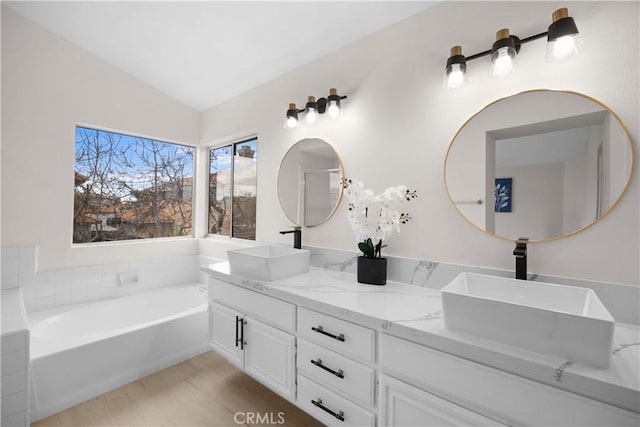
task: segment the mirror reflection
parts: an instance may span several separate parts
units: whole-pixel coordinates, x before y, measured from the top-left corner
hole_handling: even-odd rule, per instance
[[[282,161],[278,175],[277,188],[278,196],[282,210],[285,214],[294,224],[302,226],[314,226],[322,223],[329,219],[338,206],[342,193],[341,181],[343,177],[343,169],[341,160],[331,145],[322,139],[314,138],[308,138],[296,142],[288,151]]]
[[[543,90],[522,93],[494,102],[469,119],[453,138],[445,162],[445,183],[451,200],[459,212],[476,227],[502,238],[514,240],[521,236],[540,241],[572,234],[593,224],[613,208],[624,192],[631,178],[633,157],[631,142],[626,129],[614,112],[599,102],[578,93]]]

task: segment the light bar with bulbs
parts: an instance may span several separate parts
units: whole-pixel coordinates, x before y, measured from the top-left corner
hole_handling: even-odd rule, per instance
[[[337,119],[340,115],[340,105],[342,100],[347,98],[347,96],[339,96],[336,88],[331,88],[329,91],[329,96],[325,98],[324,97],[317,99],[313,96],[309,96],[304,109],[297,109],[296,104],[294,103],[290,103],[286,115],[285,127],[290,128],[294,128],[297,126],[299,119],[299,114],[304,113],[305,122],[311,125],[316,123],[320,114],[327,112],[332,119]]]
[[[548,31],[522,39],[509,33],[509,29],[501,29],[496,34],[496,40],[493,44],[491,49],[466,57],[462,53],[462,46],[452,46],[445,68],[444,88],[453,89],[461,87],[468,83],[466,75],[467,69],[467,61],[489,55],[491,64],[489,74],[493,77],[500,77],[512,73],[517,67],[517,58],[521,45],[546,36],[547,40],[547,52],[546,61],[551,62],[563,59],[578,54],[582,49],[582,42],[575,21],[569,16],[567,8],[561,8],[552,13],[552,24],[548,27]]]

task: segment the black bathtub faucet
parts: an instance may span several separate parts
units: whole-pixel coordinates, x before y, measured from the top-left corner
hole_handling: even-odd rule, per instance
[[[302,240],[301,233],[301,227],[299,226],[294,226],[292,230],[282,231],[280,231],[280,234],[285,234],[294,233],[294,242],[293,247],[296,249],[301,249],[301,238]]]
[[[521,237],[515,241],[516,245],[513,251],[513,255],[516,257],[515,266],[515,279],[527,280],[527,244],[530,238],[526,237]]]

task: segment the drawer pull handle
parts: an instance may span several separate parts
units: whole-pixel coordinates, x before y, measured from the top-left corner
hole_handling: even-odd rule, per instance
[[[322,404],[322,399],[318,399],[316,400],[311,400],[312,405],[313,404],[324,411],[330,414],[339,420],[343,422],[345,420],[343,411],[338,411],[337,413],[326,407]]]
[[[317,326],[319,327],[312,327],[311,329],[314,331],[319,333],[330,337],[339,341],[344,342],[345,340],[344,334],[335,335],[328,332],[324,331],[322,326]]]
[[[342,369],[339,369],[336,371],[328,367],[323,364],[321,359],[319,358],[316,360],[311,360],[310,362],[314,365],[342,379],[344,378],[344,373]]]

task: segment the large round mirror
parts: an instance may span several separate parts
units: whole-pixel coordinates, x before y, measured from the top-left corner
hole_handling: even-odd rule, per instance
[[[302,226],[313,226],[318,225],[328,220],[337,208],[342,194],[342,186],[341,181],[344,176],[342,162],[333,147],[324,140],[316,138],[308,138],[296,142],[288,151],[282,161],[278,174],[277,189],[279,201],[282,209],[285,214],[294,224]]]
[[[520,237],[528,237],[533,241],[549,240],[573,234],[594,224],[615,206],[624,193],[631,179],[633,164],[633,149],[628,132],[616,114],[600,102],[579,93],[547,90],[532,90],[493,102],[470,118],[454,136],[445,159],[445,183],[450,199],[458,211],[472,224],[482,230],[504,239],[514,240]]]

